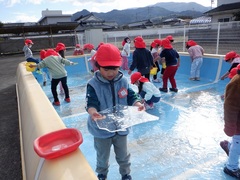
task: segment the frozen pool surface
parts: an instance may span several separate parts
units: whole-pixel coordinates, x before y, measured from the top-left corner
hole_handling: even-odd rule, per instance
[[[227,175],[222,171],[227,159],[226,155],[219,145],[220,141],[226,139],[231,140],[223,133],[223,102],[220,97],[223,93],[228,80],[215,82],[214,79],[216,73],[213,67],[209,72],[209,66],[218,67],[216,60],[208,59],[208,64],[204,63],[201,72],[205,76],[199,81],[190,81],[188,75],[185,74],[189,72],[189,65],[182,60],[181,67],[183,68],[177,71],[176,78],[179,93],[162,93],[162,97],[159,103],[155,104],[155,108],[146,112],[159,117],[158,120],[136,125],[132,127],[128,136],[128,145],[131,156],[131,174],[134,180],[170,180],[174,179],[179,180],[229,180],[234,179]],[[87,82],[92,76],[92,74],[70,74],[68,76],[68,84],[70,92],[71,103],[64,102],[64,95],[59,95],[61,106],[55,108],[58,113],[67,127],[73,127],[78,129],[82,132],[84,141],[80,148],[90,165],[95,171],[96,157],[96,153],[93,146],[93,138],[87,129],[87,114],[84,108],[85,104],[85,86]],[[114,180],[121,179],[113,150],[110,159],[110,164],[108,180]],[[43,89],[51,102],[53,101],[49,82]],[[161,87],[163,83],[156,83],[156,87]],[[222,73],[229,67],[223,67]],[[68,69],[69,73],[73,69]],[[126,72],[124,74],[129,78]]]
[[[223,102],[220,97],[223,92],[227,82],[223,81],[216,83],[211,83],[206,80],[196,81],[189,81],[187,75],[176,75],[179,92],[175,93],[170,92],[162,94],[161,102],[155,104],[155,109],[146,111],[151,114],[159,117],[159,120],[136,125],[132,127],[128,139],[128,146],[131,153],[132,173],[133,179],[142,180],[177,179],[234,179],[224,174],[222,170],[227,159],[225,152],[219,147],[219,142],[224,139],[229,139],[223,132]],[[75,127],[83,133],[84,143],[79,147],[94,170],[96,162],[96,156],[93,144],[93,138],[87,129],[87,114],[84,108],[85,104],[85,83],[92,75],[88,75],[74,78],[68,77],[68,83],[70,91],[71,103],[65,103],[63,94],[59,96],[62,103],[60,107],[54,107],[67,127]],[[120,179],[118,168],[113,151],[112,150],[108,180]],[[43,88],[51,102],[53,99],[50,90],[50,85]],[[156,84],[157,88],[161,86],[161,83]]]

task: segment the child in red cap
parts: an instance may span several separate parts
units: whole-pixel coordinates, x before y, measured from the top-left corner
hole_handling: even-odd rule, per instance
[[[23,48],[24,55],[27,62],[36,62],[34,63],[38,64],[40,60],[36,58],[33,57],[33,54],[31,49],[33,44],[34,44],[32,40],[30,39],[26,39],[25,42],[25,44]],[[38,69],[35,71],[40,74],[42,74],[42,72]]]
[[[83,55],[84,53],[83,49],[81,48],[80,44],[76,44],[73,54],[75,56],[79,55]]]
[[[234,51],[229,51],[225,56],[225,61],[231,64],[231,66],[227,72],[223,75],[221,76],[221,80],[223,80],[227,78],[232,68],[239,66],[237,65],[240,64],[240,55],[239,55]]]
[[[64,90],[65,96],[65,101],[69,103],[70,102],[69,91],[67,84],[67,72],[65,69],[64,65],[72,65],[76,64],[66,59],[61,57],[57,52],[52,49],[48,49],[45,54],[45,57],[43,61],[36,65],[31,65],[28,67],[33,67],[42,68],[46,67],[48,68],[50,72],[52,77],[51,84],[51,89],[54,99],[53,105],[59,106],[60,104],[58,97],[58,94],[56,89],[59,82],[61,82]]]
[[[170,82],[172,87],[170,88],[169,89],[174,92],[178,92],[177,85],[175,79],[175,75],[177,70],[180,65],[180,57],[177,51],[174,49],[173,48],[170,41],[167,38],[162,40],[162,45],[163,49],[161,53],[160,54],[160,58],[164,61],[166,62],[166,69],[164,70],[163,77],[163,87],[158,89],[163,92],[168,92],[168,87],[167,89],[168,83],[168,78]]]
[[[47,68],[45,67],[46,68],[42,68],[43,83],[43,86],[46,86],[47,80],[47,79],[51,79],[51,77]],[[41,50],[40,53],[40,59],[43,60],[45,59],[46,51],[45,50]]]
[[[63,58],[65,58],[65,54],[66,48],[65,44],[61,42],[57,43],[57,45],[55,49],[55,50],[59,55],[60,56]],[[62,85],[62,83],[60,80],[59,85],[60,93],[61,95],[64,94],[64,89]]]
[[[142,75],[150,80],[150,71],[153,66],[154,66],[153,59],[153,58],[150,51],[146,48],[146,44],[144,40],[141,36],[136,36],[134,40],[134,45],[136,49],[134,50],[133,55],[133,60],[128,72],[129,75],[131,75],[132,71],[136,68],[138,72],[140,72]]]
[[[186,44],[186,47],[190,56],[191,60],[191,64],[190,77],[189,79],[195,81],[199,81],[200,79],[200,71],[203,61],[204,49],[194,41],[193,40],[189,40]]]
[[[35,62],[37,64],[39,63],[39,59],[34,58],[33,55],[32,51],[31,50],[32,45],[34,44],[32,40],[30,39],[26,39],[25,42],[25,46],[24,44],[23,50],[25,57],[26,61],[29,62]]]
[[[153,74],[153,78],[152,82],[156,83],[160,83],[161,81],[161,80],[157,78],[157,74],[160,70],[159,63],[162,63],[159,61],[160,59],[159,53],[161,50],[160,51],[161,47],[161,40],[159,39],[155,39],[151,44],[150,50],[153,57],[154,66],[152,67],[157,67],[157,72],[154,76]]]
[[[104,117],[98,112],[114,107],[118,104],[123,105],[137,106],[139,110],[145,110],[144,106],[137,95],[129,86],[128,80],[124,76],[122,72],[118,70],[120,69],[122,62],[122,60],[119,49],[115,46],[107,43],[100,46],[96,54],[96,66],[100,69],[94,73],[94,77],[89,81],[87,85],[86,98],[86,109],[89,114],[88,121],[88,129],[90,133],[94,136],[94,146],[97,153],[97,165],[96,170],[99,179],[103,180],[107,179],[108,170],[109,166],[109,159],[111,147],[113,144],[116,159],[120,167],[119,171],[122,177],[122,180],[131,180],[130,171],[130,155],[127,149],[127,136],[129,132],[128,127],[125,131],[111,132],[104,130],[98,128],[96,121],[100,120]]]
[[[159,101],[161,97],[161,94],[158,88],[156,88],[156,86],[150,82],[149,81],[148,79],[142,76],[140,72],[136,72],[132,74],[130,78],[131,79],[131,83],[136,85],[138,88],[138,93],[141,97],[146,109],[153,109],[154,107],[154,103],[160,102]]]
[[[92,70],[90,71],[94,72],[99,69],[95,66],[96,61],[95,58],[96,49],[95,51],[94,46],[95,45],[88,43],[84,45],[84,50],[86,50],[88,54],[89,52],[91,56],[88,60],[90,63],[92,67]]]

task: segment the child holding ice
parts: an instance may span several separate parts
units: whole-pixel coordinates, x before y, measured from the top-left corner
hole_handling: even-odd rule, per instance
[[[99,70],[95,72],[93,78],[89,81],[87,85],[86,96],[86,109],[89,114],[88,121],[88,129],[90,133],[94,136],[94,146],[97,153],[97,163],[96,171],[98,174],[98,179],[103,180],[107,179],[108,170],[109,166],[109,159],[111,147],[113,144],[116,160],[120,167],[119,171],[122,177],[122,180],[131,180],[130,169],[130,154],[127,148],[127,136],[129,132],[128,128],[124,131],[114,132],[110,132],[98,128],[96,121],[100,120],[104,118],[99,112],[109,108],[111,108],[119,104],[124,105],[137,106],[139,111],[145,110],[144,106],[140,101],[136,93],[130,88],[127,80],[119,69],[122,63],[122,60],[119,49],[115,46],[107,43],[100,46],[96,54],[96,65]]]

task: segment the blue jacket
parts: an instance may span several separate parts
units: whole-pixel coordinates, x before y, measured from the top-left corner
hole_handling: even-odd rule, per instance
[[[139,97],[137,95],[129,86],[127,79],[123,76],[122,72],[119,71],[118,75],[111,81],[109,81],[102,77],[99,71],[96,71],[93,78],[88,82],[87,87],[86,97],[87,101],[86,110],[88,110],[88,108],[93,107],[97,109],[97,111],[102,111],[108,108],[113,108],[111,107],[118,105],[116,104],[125,105],[132,105],[138,101],[140,101]],[[105,130],[102,130],[98,128],[96,122],[91,119],[91,115],[88,118],[88,129],[91,134],[95,137],[102,138],[107,138],[112,137],[117,133],[113,132],[109,132]],[[122,131],[116,132],[120,135],[127,135],[129,132],[128,128],[126,131]],[[120,93],[122,92],[126,92],[121,90],[125,89],[127,93]]]

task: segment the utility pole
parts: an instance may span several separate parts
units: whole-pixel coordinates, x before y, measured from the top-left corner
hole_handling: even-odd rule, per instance
[[[212,9],[214,2],[214,0],[211,0],[211,9]]]

